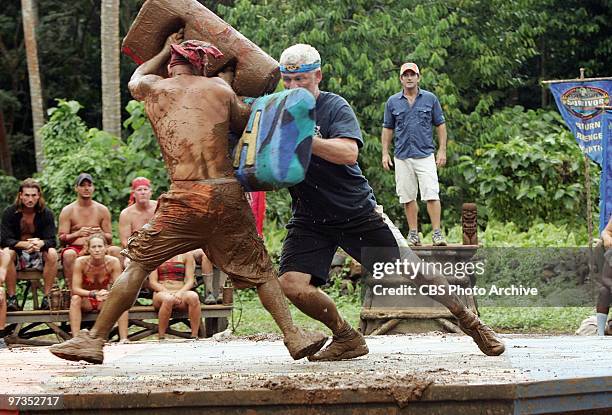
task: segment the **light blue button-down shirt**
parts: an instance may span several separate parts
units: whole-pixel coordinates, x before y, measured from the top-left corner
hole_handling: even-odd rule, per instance
[[[403,90],[389,98],[385,106],[383,127],[394,130],[394,154],[397,159],[418,158],[424,158],[434,153],[435,149],[433,138],[433,126],[438,126],[446,122],[438,99],[433,93],[419,88],[419,91],[413,105],[409,105],[407,98],[403,94]]]

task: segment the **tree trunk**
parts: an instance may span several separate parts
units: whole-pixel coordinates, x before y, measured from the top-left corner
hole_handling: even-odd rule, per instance
[[[540,81],[546,80],[547,74],[547,54],[548,54],[546,42],[543,36],[540,40],[540,72],[539,77]],[[541,91],[541,108],[545,108],[548,107],[549,88],[546,86],[540,85]]]
[[[43,159],[41,138],[39,130],[44,125],[44,114],[42,92],[37,49],[36,29],[38,22],[36,0],[21,0],[24,35],[25,42],[30,91],[35,149],[36,167],[39,173],[42,169],[42,163]]]
[[[4,120],[4,114],[2,109],[0,109],[0,168],[8,175],[13,175],[10,147],[8,142],[7,137]]]
[[[120,83],[120,58],[119,35],[119,0],[102,0],[101,5],[101,49],[102,57],[101,61],[102,67],[102,96],[103,118],[103,130],[117,137],[121,137],[121,106]]]

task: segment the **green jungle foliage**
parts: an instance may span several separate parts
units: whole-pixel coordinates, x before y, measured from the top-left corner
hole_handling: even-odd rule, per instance
[[[313,44],[321,52],[323,76],[322,89],[339,93],[351,103],[361,123],[365,143],[360,155],[360,163],[377,196],[378,201],[399,226],[404,227],[403,212],[395,195],[393,174],[381,169],[380,135],[384,104],[389,96],[399,91],[398,66],[405,61],[419,62],[422,72],[421,86],[437,94],[445,112],[449,132],[448,163],[440,172],[444,225],[458,224],[462,202],[478,202],[483,225],[488,219],[512,221],[522,229],[542,220],[584,225],[583,160],[559,116],[549,111],[527,111],[520,107],[503,108],[520,98],[526,88],[534,89],[532,61],[554,51],[556,59],[562,47],[567,47],[566,36],[559,33],[560,22],[573,25],[575,36],[582,36],[582,30],[597,35],[597,50],[601,52],[609,49],[610,39],[598,36],[602,27],[608,24],[597,18],[586,26],[560,12],[555,14],[556,1],[448,1],[326,1],[314,3],[301,0],[289,3],[270,1],[256,4],[241,0],[230,6],[218,6],[220,15],[275,58],[289,45],[300,42]],[[272,206],[286,206],[287,193],[278,193],[270,197]],[[585,18],[598,10],[583,3],[575,8]],[[288,219],[287,209],[272,210],[273,217],[283,223]],[[541,63],[542,74],[556,67],[548,61]],[[429,223],[425,209],[421,209],[421,223]],[[557,38],[550,39],[547,32],[555,30]],[[593,179],[593,194],[597,194],[597,181]],[[604,69],[590,60],[593,69]],[[545,51],[540,48],[544,38],[547,46]],[[552,12],[558,20],[550,21]],[[592,178],[599,173],[594,167]]]
[[[19,186],[20,182],[15,177],[2,174],[0,174],[0,211],[4,211],[6,207],[14,203],[15,197],[19,190]]]
[[[553,111],[526,111],[520,106],[499,110],[489,117],[481,117],[475,122],[468,121],[462,127],[478,138],[472,145],[454,142],[452,148],[456,156],[453,164],[448,169],[443,169],[441,175],[447,184],[444,192],[449,201],[477,201],[480,215],[485,218],[503,221],[511,221],[524,230],[534,223],[541,222],[567,223],[572,225],[583,224],[586,210],[584,168],[584,159],[571,133],[566,127],[560,115]],[[597,196],[599,192],[599,166],[589,161],[591,169],[590,180],[593,211],[597,211]]]
[[[128,104],[129,116],[124,125],[132,131],[126,143],[121,140],[95,128],[88,128],[77,114],[82,105],[75,101],[60,100],[57,107],[49,109],[49,122],[41,129],[45,159],[45,167],[39,177],[50,207],[57,215],[63,207],[75,200],[74,181],[80,172],[90,173],[94,177],[95,192],[94,199],[108,207],[115,218],[127,204],[131,180],[138,176],[145,176],[151,179],[156,190],[164,191],[168,186],[168,179],[155,138],[150,130],[150,123],[145,119],[142,105],[133,101]]]
[[[587,76],[605,76],[612,65],[611,4],[597,0],[455,0],[447,1],[427,0],[279,1],[201,1],[276,59],[284,48],[299,41],[313,44],[323,55],[323,88],[344,96],[354,107],[363,130],[365,143],[359,161],[381,204],[398,225],[405,227],[402,209],[395,196],[393,174],[382,170],[379,134],[385,100],[400,89],[397,69],[404,60],[416,61],[422,68],[422,87],[437,94],[445,111],[449,132],[448,165],[440,171],[444,225],[450,227],[458,222],[462,202],[478,202],[482,229],[489,220],[512,221],[521,231],[540,221],[566,224],[573,229],[584,229],[583,160],[555,110],[530,111],[523,108],[550,108],[550,94],[537,83],[543,79],[576,77],[578,67],[586,67]],[[73,199],[72,182],[77,172],[87,169],[102,177],[97,182],[99,199],[117,212],[125,203],[130,178],[140,174],[150,176],[162,191],[168,181],[148,123],[139,104],[126,105],[124,142],[89,127],[100,127],[100,6],[84,0],[75,0],[70,8],[55,0],[38,0],[38,46],[46,105],[53,106],[55,96],[82,102],[81,122],[73,109],[57,107],[45,129],[45,153],[50,159],[42,176],[56,208]],[[19,1],[8,0],[0,15],[0,89],[5,125],[11,148],[16,177],[32,176],[32,146],[27,72]],[[286,190],[268,194],[269,215],[281,225],[288,220],[290,209]],[[125,35],[143,0],[121,1],[121,36]],[[126,85],[135,65],[124,55],[121,62],[122,85]],[[598,169],[592,168],[592,190],[596,194]],[[421,208],[421,223],[429,223],[425,209]],[[122,88],[123,103],[129,100],[127,88]]]

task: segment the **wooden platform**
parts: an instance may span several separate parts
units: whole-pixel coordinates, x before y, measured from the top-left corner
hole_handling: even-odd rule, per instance
[[[8,395],[58,396],[57,405],[36,408],[19,407],[35,413],[83,414],[88,413],[112,414],[124,411],[139,414],[286,414],[467,415],[573,414],[598,415],[612,413],[612,372],[610,364],[612,338],[565,336],[536,336],[504,335],[507,352],[500,357],[488,357],[482,354],[469,337],[451,334],[366,337],[371,354],[355,360],[338,362],[293,361],[280,340],[269,340],[270,336],[260,335],[261,341],[242,339],[215,341],[211,339],[192,341],[140,342],[105,346],[105,364],[97,365],[64,361],[53,356],[44,347],[0,349],[0,395],[0,409],[17,409],[6,405]]]
[[[383,278],[376,279],[369,275],[362,280],[364,285],[364,295],[360,317],[360,330],[366,334],[393,334],[430,332],[436,330],[457,333],[462,331],[456,326],[456,320],[447,308],[430,298],[418,293],[411,295],[381,295],[376,293],[375,286],[380,292],[381,288],[390,289],[398,289],[411,283],[409,279],[398,275],[387,275]],[[423,245],[409,248],[422,260],[428,263],[448,263],[453,264],[470,261],[478,249],[479,245],[468,245],[450,244],[446,246]],[[471,288],[475,283],[475,278],[473,273],[460,279],[447,277],[448,283]],[[473,312],[478,313],[477,303],[474,297],[470,295],[460,295],[459,297]]]

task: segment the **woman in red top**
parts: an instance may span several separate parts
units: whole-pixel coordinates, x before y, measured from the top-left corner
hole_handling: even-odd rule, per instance
[[[191,290],[195,284],[195,261],[192,253],[188,252],[174,257],[162,264],[149,275],[149,285],[155,292],[153,296],[153,305],[158,311],[158,339],[164,339],[169,322],[173,310],[183,311],[188,309],[192,338],[197,338],[201,319],[200,301],[197,293]]]
[[[72,294],[69,315],[73,337],[79,330],[83,311],[88,312],[99,311],[109,294],[110,286],[121,273],[122,269],[119,260],[115,257],[107,255],[107,246],[104,235],[98,233],[90,236],[87,240],[81,256],[75,261],[72,280]],[[128,313],[127,311],[118,319],[119,334],[121,341],[127,340],[128,334]]]

